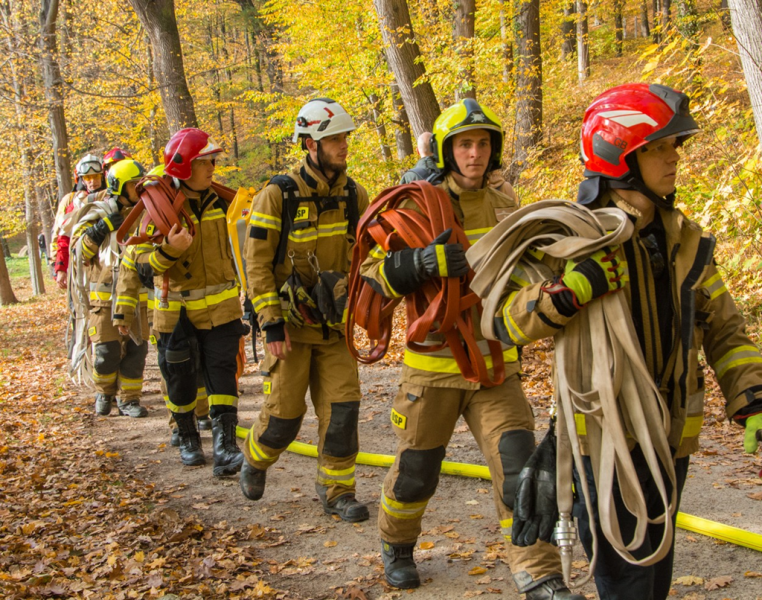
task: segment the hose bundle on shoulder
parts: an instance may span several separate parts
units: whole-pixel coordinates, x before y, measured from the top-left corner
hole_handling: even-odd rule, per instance
[[[645,364],[624,294],[615,292],[590,302],[555,335],[555,400],[558,412],[557,488],[559,513],[563,522],[571,523],[572,495],[572,456],[580,478],[593,532],[595,554],[597,550],[596,530],[579,439],[576,433],[575,412],[584,415],[589,452],[597,490],[600,524],[606,538],[620,555],[631,564],[650,565],[662,559],[671,548],[676,500],[675,472],[667,438],[670,425],[669,410]],[[488,233],[466,255],[476,273],[470,288],[484,300],[482,331],[486,337],[497,340],[493,318],[504,300],[511,275],[517,267],[522,268],[532,284],[546,281],[553,274],[537,265],[537,251],[564,261],[583,258],[602,248],[623,243],[632,236],[632,225],[625,213],[613,207],[592,211],[578,204],[557,200],[547,200],[530,205],[512,214]],[[659,493],[663,513],[649,518],[646,502],[631,456],[627,438],[639,444]],[[622,540],[612,491],[617,481],[626,508],[637,520],[633,540]],[[636,560],[632,553],[644,542],[648,524],[663,523],[663,536],[657,548],[648,556]],[[571,565],[570,549],[560,541],[567,582]],[[594,569],[595,555],[588,575],[577,587],[589,579]]]
[[[454,212],[447,192],[426,182],[417,181],[385,190],[372,202],[359,222],[350,275],[346,336],[350,351],[358,361],[368,364],[378,361],[386,354],[391,336],[393,311],[402,298],[389,299],[376,292],[360,275],[360,266],[376,244],[386,252],[412,248],[423,248],[448,229],[453,230],[448,243],[460,243],[468,249],[469,242]],[[422,353],[433,352],[449,347],[465,379],[490,387],[502,383],[505,376],[505,367],[500,342],[489,341],[489,347],[494,367],[491,378],[474,334],[473,307],[481,311],[478,297],[468,288],[474,273],[470,272],[467,276],[459,278],[433,278],[414,293],[406,296],[407,324],[407,345],[413,351]],[[362,353],[355,347],[353,334],[355,323],[366,330],[372,344],[368,353]],[[445,341],[437,345],[424,344],[429,333],[444,335]]]

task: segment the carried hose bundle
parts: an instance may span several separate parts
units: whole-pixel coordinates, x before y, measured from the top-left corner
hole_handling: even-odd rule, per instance
[[[554,379],[557,410],[557,489],[560,518],[555,537],[561,550],[565,580],[570,584],[571,550],[575,535],[572,517],[572,457],[580,478],[593,534],[593,556],[588,575],[575,583],[574,588],[586,582],[593,574],[597,549],[597,536],[580,444],[576,431],[575,412],[584,414],[590,457],[597,489],[600,524],[606,538],[620,555],[631,564],[650,565],[662,559],[671,548],[676,500],[675,472],[667,437],[670,425],[669,410],[645,364],[624,294],[614,293],[590,302],[556,334]],[[512,214],[483,237],[479,244],[468,251],[467,258],[476,272],[470,288],[484,300],[482,331],[487,338],[497,339],[493,318],[504,300],[511,275],[518,266],[524,270],[531,283],[546,281],[553,275],[532,255],[541,252],[564,261],[587,256],[598,250],[620,244],[630,238],[633,226],[624,212],[612,207],[591,211],[578,204],[557,200],[547,200],[530,205]],[[628,438],[640,446],[660,496],[663,513],[650,518],[628,445]],[[636,519],[635,535],[629,543],[622,539],[613,499],[613,486],[618,482],[626,508]],[[652,554],[638,560],[632,554],[644,541],[648,524],[663,523],[663,538]]]
[[[412,248],[423,248],[447,230],[451,230],[449,242],[462,244],[467,249],[470,243],[454,212],[447,192],[426,182],[417,181],[410,184],[390,188],[381,192],[364,214],[359,223],[349,280],[350,284],[347,305],[347,342],[351,353],[358,361],[368,364],[378,361],[386,354],[391,336],[393,311],[402,298],[386,298],[374,290],[360,275],[360,266],[376,244],[386,252]],[[479,298],[468,289],[474,273],[470,272],[464,277],[434,277],[412,294],[406,296],[407,328],[407,346],[415,352],[426,353],[449,348],[465,379],[489,387],[501,384],[505,376],[505,366],[500,342],[489,341],[489,348],[494,368],[491,378],[474,333],[473,307],[481,314]],[[367,353],[362,353],[354,346],[354,324],[366,329],[372,346]],[[424,344],[429,333],[443,335],[444,342],[434,345]],[[402,208],[407,203],[411,208]]]
[[[147,175],[137,184],[136,189],[139,199],[118,230],[116,238],[119,245],[134,245],[148,243],[159,245],[169,233],[174,225],[186,227],[191,236],[195,236],[195,226],[184,205],[186,198],[185,194],[173,184],[173,180],[168,176]],[[212,188],[219,197],[229,203],[234,199],[235,191],[213,181]],[[159,300],[161,307],[168,306],[169,275],[165,272]]]

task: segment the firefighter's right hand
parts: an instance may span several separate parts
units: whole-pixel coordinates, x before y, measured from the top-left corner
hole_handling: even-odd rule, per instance
[[[129,334],[129,327],[127,327],[123,325],[118,325],[117,328],[121,336],[128,336]]]
[[[609,293],[622,289],[628,280],[626,261],[620,256],[616,247],[606,248],[596,251],[588,258],[579,262],[571,260],[567,262],[562,280],[564,286],[573,292],[579,305],[584,305],[594,299]]]
[[[268,352],[273,356],[280,360],[286,359],[287,354],[291,349],[290,337],[284,322],[280,321],[277,323],[266,325],[262,329],[265,334],[265,342]]]
[[[67,289],[67,273],[64,271],[58,271],[55,278],[57,286],[63,290]]]
[[[183,252],[189,248],[193,240],[193,238],[189,232],[183,227],[175,223],[166,237],[166,243],[174,249],[178,251]]]
[[[425,248],[416,250],[414,258],[416,268],[421,275],[428,279],[435,277],[462,277],[468,273],[469,267],[462,243],[447,243],[453,229],[447,229],[438,236]]]

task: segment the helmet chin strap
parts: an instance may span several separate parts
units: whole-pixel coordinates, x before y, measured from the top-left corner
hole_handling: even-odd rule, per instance
[[[628,176],[622,181],[631,188],[645,196],[657,206],[665,210],[674,210],[675,193],[674,192],[664,197],[660,196],[647,187],[642,177],[639,164],[634,153],[627,156],[625,160],[627,164],[630,168]]]

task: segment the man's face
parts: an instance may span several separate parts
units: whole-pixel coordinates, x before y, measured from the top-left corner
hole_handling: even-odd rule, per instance
[[[191,177],[183,183],[194,191],[202,191],[208,189],[211,185],[216,163],[214,155],[207,157],[197,158],[191,162],[192,170]]]
[[[102,180],[102,176],[99,172],[98,174],[91,174],[83,175],[82,178],[86,187],[88,193],[96,192],[101,186]]]
[[[128,203],[133,206],[137,203],[139,199],[138,195],[136,191],[136,182],[131,181],[125,183],[122,190],[122,195],[128,199]]]
[[[491,151],[491,140],[489,132],[483,129],[476,129],[457,134],[453,137],[453,157],[462,175],[469,179],[477,179],[484,176],[490,161]]]
[[[317,156],[323,169],[327,171],[331,171],[335,173],[345,171],[347,167],[348,145],[348,134],[344,132],[321,139],[319,144],[316,144],[317,148]]]
[[[677,170],[677,164],[680,158],[678,151],[679,143],[675,135],[654,141],[639,149],[636,155],[643,181],[649,189],[661,197],[665,197],[674,192]]]

